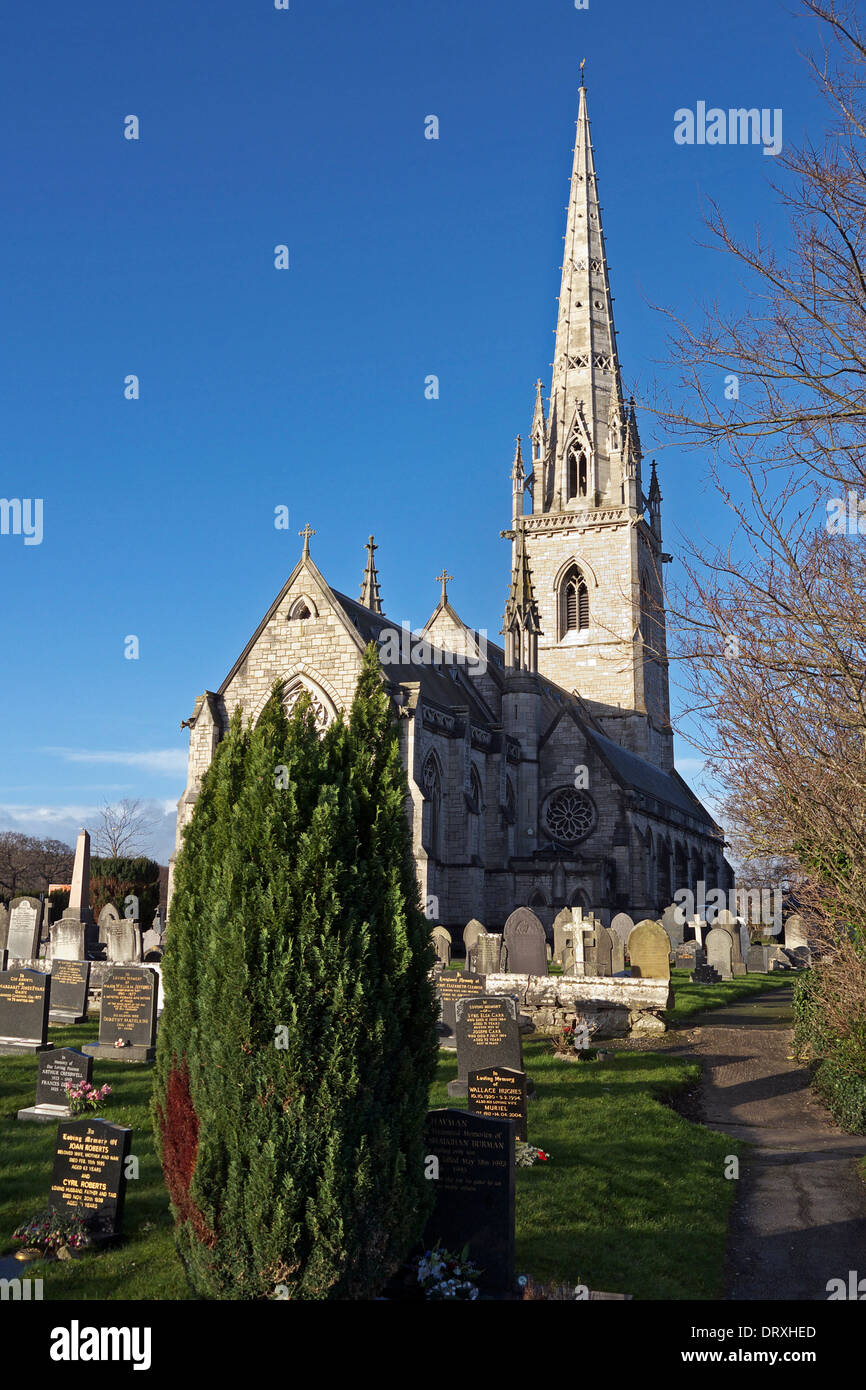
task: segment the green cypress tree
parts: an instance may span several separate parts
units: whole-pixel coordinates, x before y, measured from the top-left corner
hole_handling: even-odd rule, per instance
[[[289,721],[276,688],[256,728],[244,728],[237,715],[205,778],[178,861],[165,963],[166,1005],[159,1036],[153,1101],[158,1141],[175,1219],[178,1248],[194,1289],[203,1297],[250,1299],[272,1296],[279,1285],[293,1298],[374,1297],[419,1235],[431,1200],[423,1174],[423,1125],[436,1054],[428,924],[420,909],[405,808],[407,785],[375,649],[369,648],[348,723],[338,719],[319,740],[308,703],[300,702]]]

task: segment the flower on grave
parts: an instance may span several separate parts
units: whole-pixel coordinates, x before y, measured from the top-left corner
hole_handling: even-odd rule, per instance
[[[115,1041],[114,1045],[116,1049],[117,1048],[126,1047],[126,1041],[123,1037],[118,1037]]]
[[[468,1245],[458,1256],[440,1248],[439,1241],[433,1249],[427,1252],[418,1260],[417,1273],[418,1282],[425,1291],[425,1298],[433,1300],[475,1300],[479,1296],[475,1281],[482,1271],[468,1259]]]

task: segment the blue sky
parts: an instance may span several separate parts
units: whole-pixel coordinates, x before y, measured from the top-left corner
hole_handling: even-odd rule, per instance
[[[164,812],[153,846],[164,861],[173,841],[173,805],[183,788],[187,734],[179,729],[201,690],[217,687],[299,557],[304,522],[317,528],[311,554],[334,588],[357,594],[369,531],[375,531],[384,605],[391,616],[420,626],[436,604],[442,564],[455,576],[449,595],[464,619],[498,634],[508,581],[509,472],[515,434],[529,432],[536,376],[549,381],[580,59],[584,59],[625,387],[648,393],[665,351],[665,326],[651,302],[688,312],[701,297],[737,298],[734,266],[702,245],[701,196],[718,198],[738,230],[783,228],[767,179],[775,163],[754,146],[680,146],[673,141],[675,109],[697,104],[782,108],[786,144],[820,128],[824,115],[800,55],[814,28],[776,1],[732,0],[723,7],[607,0],[578,11],[570,0],[294,1],[282,12],[269,0],[150,0],[143,6],[49,3],[8,8],[2,22],[0,102],[5,212],[0,229],[5,287],[1,496],[44,500],[43,543],[0,534],[3,657],[0,826],[70,838],[101,801],[140,796]],[[678,533],[725,528],[699,457],[670,448],[651,450],[660,463],[666,548],[676,552]],[[290,270],[274,270],[274,245],[289,246]],[[140,140],[124,140],[124,117],[139,116]],[[140,400],[123,398],[128,374],[140,377]],[[425,400],[425,377],[440,377],[440,400]],[[440,118],[439,141],[423,138],[428,114]],[[290,508],[288,533],[272,523],[278,505]],[[139,659],[124,659],[127,636],[139,638]]]

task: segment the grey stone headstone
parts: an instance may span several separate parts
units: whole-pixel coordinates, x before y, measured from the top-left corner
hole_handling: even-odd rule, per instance
[[[111,961],[119,963],[133,963],[141,960],[141,938],[140,929],[134,920],[123,918],[116,922],[109,922],[107,930],[107,958]]]
[[[17,959],[26,960],[38,958],[42,909],[42,905],[39,899],[31,897],[20,897],[12,900],[10,907],[7,943],[10,962]]]
[[[663,911],[661,923],[667,933],[674,951],[683,941],[684,937],[684,924],[685,913],[683,908],[672,903]]]
[[[108,929],[110,924],[120,921],[120,914],[113,904],[109,903],[104,906],[100,912],[98,918],[98,939],[102,944],[107,943],[108,939]]]
[[[486,1292],[511,1292],[514,1281],[514,1135],[511,1122],[454,1109],[441,1109],[428,1112],[424,1140],[424,1153],[438,1159],[438,1178],[432,1185],[436,1202],[424,1232],[424,1248],[432,1248],[438,1241],[446,1250],[459,1251],[468,1246],[469,1259],[482,1270],[478,1286]]]
[[[730,932],[723,927],[712,927],[706,935],[705,946],[707,965],[714,969],[723,980],[730,980],[733,976],[733,944]]]
[[[635,926],[629,937],[628,946],[632,975],[642,978],[670,979],[670,942],[666,932],[659,922],[651,919],[646,919]]]
[[[163,949],[163,934],[152,928],[144,933],[142,940],[142,951],[143,957],[146,961],[150,953],[161,953]]]
[[[9,912],[7,908],[4,904],[0,903],[0,952],[7,947],[7,940],[9,916]]]
[[[477,939],[475,949],[475,972],[480,976],[499,973],[502,969],[503,939],[501,934],[493,933],[481,933]]]
[[[553,947],[553,960],[560,965],[564,964],[566,945],[566,933],[573,925],[573,914],[571,908],[565,907],[556,914],[553,923],[554,942]]]
[[[611,931],[615,933],[620,938],[624,951],[627,947],[629,936],[635,925],[633,920],[630,915],[623,913],[615,915],[610,925]]]
[[[757,944],[750,944],[746,957],[746,964],[748,973],[767,973],[767,950],[763,945]]]
[[[466,925],[463,930],[463,940],[465,952],[468,960],[470,951],[474,949],[479,935],[485,931],[483,924],[477,919],[473,918]]]
[[[625,954],[624,945],[620,935],[611,928],[610,934],[611,938],[611,974],[616,975],[625,972]]]
[[[83,922],[63,917],[51,928],[51,960],[63,960],[74,961],[83,959],[85,954],[85,926]]]
[[[599,925],[596,932],[596,960],[595,973],[599,976],[610,976],[613,972],[613,943],[616,939],[613,933],[603,925]]]
[[[503,935],[507,953],[507,972],[513,974],[548,975],[545,929],[539,919],[529,908],[521,907],[511,914],[505,923]]]
[[[450,966],[451,958],[451,937],[449,932],[441,926],[435,926],[431,933],[431,937],[437,957],[445,967]]]
[[[449,1094],[465,1094],[469,1072],[496,1066],[524,1070],[516,999],[509,996],[483,995],[475,998],[461,998],[456,1001],[456,1028],[458,1071],[457,1082],[449,1083]]]
[[[789,916],[784,923],[784,944],[789,950],[793,950],[800,946],[807,947],[809,943],[805,921],[800,914],[795,913]]]

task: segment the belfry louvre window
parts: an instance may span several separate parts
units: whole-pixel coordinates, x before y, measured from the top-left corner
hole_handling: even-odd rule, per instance
[[[589,603],[588,588],[580,569],[574,565],[566,575],[561,594],[561,624],[563,636],[566,632],[587,630],[589,626]]]
[[[587,457],[585,452],[572,450],[568,455],[567,485],[568,501],[579,496],[584,498],[587,494],[588,482]]]

